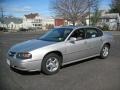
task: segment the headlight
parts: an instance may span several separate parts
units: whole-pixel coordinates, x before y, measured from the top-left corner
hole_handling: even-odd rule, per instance
[[[16,58],[24,59],[28,59],[32,58],[32,54],[31,54],[27,52],[19,52],[21,53],[17,53]]]

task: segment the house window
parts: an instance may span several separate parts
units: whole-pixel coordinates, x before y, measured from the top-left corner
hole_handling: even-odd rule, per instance
[[[36,26],[36,24],[33,25]]]
[[[42,24],[38,24],[38,26],[42,26]]]

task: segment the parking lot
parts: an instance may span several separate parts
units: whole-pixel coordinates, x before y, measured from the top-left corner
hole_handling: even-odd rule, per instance
[[[97,57],[82,61],[72,64],[64,66],[60,71],[60,72],[54,75],[50,75],[50,76],[42,74],[41,72],[31,72],[33,73],[23,72],[19,71],[10,69],[6,62],[6,54],[9,48],[13,45],[19,42],[21,42],[30,39],[35,38],[41,35],[40,32],[30,33],[25,32],[21,32],[17,33],[7,33],[0,35],[0,90],[120,90],[120,34],[116,33],[115,35],[114,33],[114,39],[115,41],[113,46],[111,50],[110,56],[106,59],[100,59]]]

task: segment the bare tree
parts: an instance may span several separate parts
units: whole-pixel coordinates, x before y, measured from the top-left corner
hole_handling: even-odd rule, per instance
[[[51,5],[52,11],[53,9],[56,14],[57,15],[64,18],[65,19],[72,22],[73,24],[74,26],[76,22],[76,21],[80,20],[80,19],[84,17],[82,16],[88,12],[91,12],[89,11],[91,6],[93,5],[96,0],[53,0],[51,3]]]
[[[119,13],[120,16],[120,0],[112,0],[112,2],[110,6],[111,10],[110,8],[110,13]]]
[[[0,21],[3,25],[2,24],[2,28],[3,32],[5,28],[4,25],[4,12],[5,12],[3,7],[1,5],[0,7]]]
[[[4,20],[3,19],[5,15],[4,16],[5,10],[4,8],[1,4],[0,7],[0,22],[3,23],[4,23]]]
[[[92,8],[92,12],[93,14],[90,19],[92,25],[96,25],[100,19],[101,13],[99,9],[99,6],[100,0],[95,0],[93,5]]]

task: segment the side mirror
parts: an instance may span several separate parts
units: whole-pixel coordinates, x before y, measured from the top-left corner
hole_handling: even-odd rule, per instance
[[[77,39],[78,38],[72,37],[71,37],[69,41],[72,43],[74,43]]]

